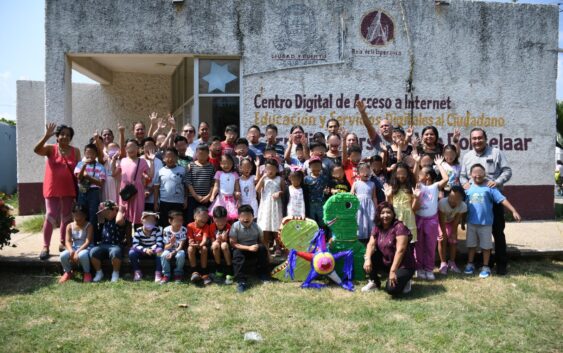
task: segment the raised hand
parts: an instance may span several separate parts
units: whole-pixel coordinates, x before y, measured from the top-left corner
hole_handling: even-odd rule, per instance
[[[173,113],[169,113],[168,116],[167,121],[169,122],[167,123],[171,125],[172,126],[176,126],[176,123],[174,115],[171,114]]]
[[[453,137],[453,142],[455,143],[459,142],[461,135],[461,130],[459,128],[455,128],[454,130]]]
[[[391,197],[393,193],[393,189],[391,185],[386,183],[385,185],[384,183],[384,193],[386,197]]]
[[[46,126],[45,137],[47,137],[49,138],[55,135],[56,126],[58,126],[54,123],[47,123]]]
[[[120,133],[124,133],[125,131],[125,126],[123,125],[119,122],[118,121],[117,128],[118,126],[118,130]]]
[[[436,155],[434,159],[434,162],[436,166],[440,166],[444,161],[444,160],[443,156],[439,155]]]
[[[259,156],[256,156],[254,163],[257,169],[258,168],[260,167],[260,160]]]
[[[366,109],[366,107],[365,103],[361,100],[357,100],[355,104],[355,105],[360,113],[365,113]]]
[[[158,125],[159,122],[158,118],[158,114],[156,112],[152,112],[149,116],[150,123],[153,127],[154,126]]]
[[[414,130],[415,129],[411,126],[406,129],[406,141],[409,141],[413,135]]]
[[[417,198],[419,197],[421,193],[420,184],[417,184],[415,188],[412,188],[413,195]]]
[[[411,154],[411,156],[415,161],[418,165],[419,164],[422,157],[419,153],[415,153]]]
[[[411,139],[411,143],[412,145],[414,150],[416,150],[418,146],[419,146],[421,142],[420,138],[416,137],[418,136],[413,136]]]

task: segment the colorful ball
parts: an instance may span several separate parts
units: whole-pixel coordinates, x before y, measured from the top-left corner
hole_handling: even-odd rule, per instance
[[[315,255],[312,260],[313,266],[316,272],[322,275],[330,274],[334,269],[335,265],[335,261],[333,255],[328,252],[322,252]]]

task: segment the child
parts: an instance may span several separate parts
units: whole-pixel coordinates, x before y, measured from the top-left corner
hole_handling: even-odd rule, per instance
[[[412,235],[412,242],[415,242],[417,238],[417,231],[415,215],[415,211],[419,207],[417,194],[415,196],[415,178],[410,168],[405,163],[397,163],[395,170],[392,174],[389,184],[384,185],[385,200],[393,205],[397,219],[403,222],[405,226],[409,229]]]
[[[413,146],[408,143],[412,135],[412,128],[408,128],[406,133],[401,127],[394,127],[392,133],[392,139],[393,143],[387,146],[387,154],[388,158],[387,165],[387,172],[390,173],[394,170],[398,162],[406,162],[405,157],[410,156],[413,150]]]
[[[237,209],[237,202],[240,197],[239,175],[234,168],[235,164],[234,157],[230,154],[225,154],[221,157],[220,170],[215,173],[215,181],[210,200],[212,204],[209,210],[210,217],[215,207],[222,206],[227,209],[229,221],[234,221],[238,218]]]
[[[382,185],[386,185],[387,181],[386,171],[383,165],[383,158],[379,155],[373,155],[370,159],[370,166],[372,170],[373,176],[379,180],[381,184]]]
[[[161,255],[162,272],[162,278],[159,284],[164,284],[168,283],[171,277],[171,262],[175,260],[176,264],[174,271],[174,280],[177,284],[181,282],[183,277],[185,260],[185,250],[184,252],[187,234],[187,228],[183,226],[183,216],[181,212],[177,211],[170,211],[168,218],[170,225],[163,229],[163,240],[164,250]]]
[[[211,143],[209,146],[209,162],[214,166],[215,170],[219,169],[221,154],[222,156],[222,147],[220,138],[216,136],[214,136],[211,141]]]
[[[303,171],[299,169],[296,169],[291,171],[289,175],[289,179],[291,184],[288,188],[289,197],[289,201],[287,207],[287,217],[296,217],[305,218],[306,213],[305,210],[306,209],[304,195],[302,186],[304,177]]]
[[[306,209],[306,216],[316,221],[319,227],[324,227],[323,216],[324,191],[328,184],[327,177],[322,172],[322,164],[320,158],[316,156],[312,156],[309,160],[310,175],[305,176],[304,181],[304,186],[306,194],[306,199],[308,202]]]
[[[249,144],[247,139],[243,138],[240,138],[236,141],[234,153],[235,151],[235,164],[240,170],[240,165],[243,158],[249,158],[254,161],[255,156],[253,152],[249,150]]]
[[[279,144],[277,141],[278,130],[277,126],[273,124],[270,124],[266,126],[265,138],[266,138],[266,145],[268,146],[272,146],[276,149],[277,156],[280,160],[284,158],[284,153],[285,149],[283,145],[284,144]]]
[[[215,169],[209,161],[209,147],[205,144],[200,144],[196,149],[196,160],[190,164],[187,175],[187,182],[189,194],[188,203],[187,222],[193,222],[193,213],[195,209],[200,206],[208,207],[210,203],[211,193],[214,181]]]
[[[80,264],[84,272],[83,279],[85,283],[93,281],[90,271],[89,247],[93,244],[93,226],[87,221],[88,210],[85,205],[78,204],[73,207],[72,212],[74,221],[68,224],[66,231],[65,245],[66,249],[60,254],[60,259],[64,272],[59,281],[61,284],[69,280],[73,277],[72,266],[71,262],[75,264]]]
[[[238,134],[237,130],[238,130],[237,126],[230,124],[232,125],[227,125],[225,129],[225,140],[221,142],[222,153],[223,155],[227,154],[231,154],[234,155],[235,143],[236,139],[237,141]]]
[[[212,241],[211,249],[212,251],[217,269],[215,275],[216,280],[221,280],[225,272],[226,272],[225,284],[229,285],[233,283],[234,278],[232,274],[232,265],[230,248],[229,243],[229,232],[231,227],[227,220],[227,210],[221,206],[217,206],[213,212],[213,222],[210,226],[209,231],[209,236]],[[221,253],[226,261],[223,264],[221,261]]]
[[[453,185],[448,196],[441,199],[438,204],[440,227],[440,235],[438,238],[438,251],[441,263],[439,271],[446,276],[448,269],[456,274],[461,272],[455,263],[457,240],[457,229],[462,217],[467,211],[467,207],[464,201],[465,197],[465,192],[461,186]],[[450,259],[446,262],[448,244]]]
[[[119,164],[120,148],[118,144],[112,142],[108,144],[107,149],[107,155],[104,162],[104,167],[106,171],[106,179],[104,183],[103,190],[102,201],[111,200],[118,200],[120,178],[119,169]]]
[[[174,138],[174,147],[177,151],[178,157],[178,163],[181,167],[186,168],[192,162],[192,158],[186,154],[189,144],[187,140],[184,136],[179,135]]]
[[[332,168],[333,164],[332,160],[326,157],[326,145],[318,142],[312,142],[309,147],[310,151],[311,157],[316,156],[321,160],[322,166],[322,173],[328,177]],[[306,161],[303,167],[305,174],[310,175],[311,171],[309,165],[309,161]]]
[[[84,149],[84,159],[77,164],[74,170],[74,174],[78,180],[78,204],[87,206],[87,218],[90,224],[97,224],[97,211],[100,203],[101,193],[106,177],[106,171],[102,164],[98,163],[96,160],[98,154],[98,150],[95,144],[87,144]]]
[[[285,184],[280,176],[278,176],[278,162],[274,159],[267,159],[265,163],[265,174],[261,178],[259,172],[259,160],[256,161],[257,173],[256,177],[260,179],[256,186],[256,191],[261,193],[261,197],[257,221],[260,228],[264,231],[263,238],[266,246],[269,247],[271,242],[273,241],[279,228],[282,217],[283,219],[282,196],[284,192]]]
[[[355,181],[359,179],[359,175],[357,167],[361,159],[362,151],[361,147],[356,144],[351,145],[348,149],[344,139],[342,145],[343,156],[346,156],[346,160],[343,160],[343,166],[346,178],[349,184],[353,185]]]
[[[415,167],[418,173],[418,178],[419,183],[416,190],[415,195],[418,199],[420,205],[416,211],[417,237],[417,241],[415,245],[415,253],[417,273],[417,278],[422,279],[434,280],[435,277],[433,273],[437,241],[439,234],[438,201],[440,192],[448,181],[447,175],[444,169],[441,165],[443,161],[443,157],[439,156],[435,156],[435,163],[438,167],[442,176],[441,181],[436,181],[437,177],[432,167],[424,167],[418,172],[418,164],[420,161],[419,155],[415,155],[415,160],[417,160]],[[416,195],[418,191],[419,195]]]
[[[146,137],[142,142],[142,146],[144,153],[141,158],[145,160],[149,166],[153,171],[154,178],[150,180],[146,186],[144,191],[145,195],[145,205],[144,210],[152,212],[154,209],[154,181],[163,165],[163,161],[156,157],[157,150],[155,142],[152,137]]]
[[[326,138],[323,132],[317,132],[313,134],[312,140],[315,142],[326,146]]]
[[[327,188],[325,194],[329,197],[335,194],[342,192],[350,192],[351,188],[345,176],[344,169],[341,163],[335,163],[332,168],[331,173],[332,178],[328,181]]]
[[[177,151],[173,148],[166,148],[164,155],[164,160],[165,166],[159,170],[153,182],[154,194],[154,211],[160,213],[160,226],[164,228],[167,224],[167,217],[170,211],[174,210],[182,212],[187,206],[187,195],[185,183],[187,178],[185,168],[177,164],[178,156]]]
[[[198,207],[194,213],[194,222],[189,223],[187,227],[188,231],[188,257],[192,273],[190,282],[195,283],[203,280],[204,285],[210,284],[211,280],[208,275],[207,270],[207,262],[209,243],[208,245],[209,239],[208,210],[204,207]],[[196,270],[197,261],[196,256],[199,251],[200,256],[201,274]]]
[[[253,222],[254,216],[252,208],[248,205],[241,205],[238,210],[239,217],[237,222],[234,223],[229,232],[229,237],[233,251],[233,258],[232,260],[235,280],[238,282],[237,291],[242,294],[247,288],[247,279],[246,275],[243,271],[243,267],[247,259],[252,258],[257,258],[257,272],[261,280],[266,280],[269,278],[268,273],[268,248],[264,245],[263,232],[259,225]]]
[[[465,268],[464,273],[469,275],[474,273],[475,269],[473,262],[477,245],[481,248],[483,255],[483,266],[480,271],[479,278],[486,278],[491,275],[491,271],[488,265],[490,257],[492,246],[493,203],[500,203],[511,212],[516,221],[520,222],[520,216],[516,210],[497,188],[491,188],[487,186],[486,173],[485,168],[480,164],[475,164],[470,168],[470,173],[473,183],[466,192],[468,201],[467,234],[468,262]]]
[[[370,166],[366,163],[361,163],[358,165],[358,169],[360,176],[360,180],[357,180],[352,186],[351,193],[357,196],[360,202],[357,215],[358,231],[358,240],[366,246],[374,226],[375,213],[375,209],[377,205],[376,187],[373,181],[369,180],[371,173]]]
[[[442,165],[446,172],[448,177],[448,181],[444,189],[445,191],[449,191],[455,186],[461,186],[460,180],[461,166],[458,160],[458,156],[456,146],[449,144],[444,147],[443,151],[444,157],[444,161]]]
[[[286,164],[286,167],[293,167],[291,166],[299,167],[303,167],[306,160],[304,149],[302,144],[298,144],[295,148],[295,151],[296,157],[292,157],[290,151],[291,153],[291,145],[292,147],[291,143],[286,150],[284,159]]]
[[[160,256],[163,250],[163,242],[162,229],[157,224],[159,216],[157,213],[147,212],[143,212],[142,217],[143,226],[136,229],[133,239],[132,246],[128,253],[131,266],[134,272],[133,281],[140,281],[142,278],[142,273],[140,269],[139,261],[141,257],[150,257],[155,259],[155,273],[154,282],[159,283],[162,279],[162,264]]]
[[[326,158],[327,158],[331,161],[333,165],[336,163],[342,164],[342,157],[340,151],[341,143],[341,139],[339,135],[337,134],[329,134],[327,140],[327,147],[328,149],[326,154]]]
[[[111,278],[111,282],[117,282],[119,279],[119,273],[121,264],[122,252],[121,248],[124,236],[121,227],[125,226],[125,209],[123,205],[119,207],[112,201],[108,200],[100,204],[100,213],[101,221],[99,226],[101,234],[101,242],[90,251],[91,264],[96,272],[92,282],[100,282],[103,278],[103,273],[101,267],[101,261],[105,258],[109,258],[112,264],[113,270]]]
[[[239,185],[241,194],[240,203],[242,205],[250,205],[253,209],[254,214],[258,214],[258,203],[257,199],[256,186],[257,180],[256,175],[252,174],[253,169],[255,165],[250,158],[243,158],[240,163],[240,167],[241,175],[239,181]]]

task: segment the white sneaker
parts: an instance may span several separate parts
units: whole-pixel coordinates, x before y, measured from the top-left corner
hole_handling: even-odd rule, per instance
[[[369,280],[367,284],[363,287],[362,286],[361,292],[366,292],[373,291],[377,289],[376,283],[372,280]]]
[[[426,272],[427,271],[421,270],[417,270],[416,273],[416,278],[421,280],[425,280],[427,279]]]
[[[119,277],[119,272],[115,271],[113,271],[112,274],[111,278],[111,282],[117,282],[119,280],[120,276]]]
[[[412,287],[412,280],[409,280],[405,287],[404,288],[402,292],[404,294],[409,293],[411,291]]]
[[[100,282],[103,278],[103,271],[101,270],[97,271],[96,272],[96,273],[93,279],[93,282]]]
[[[435,276],[433,272],[434,271],[426,271],[426,279],[432,281],[436,280],[435,279]]]

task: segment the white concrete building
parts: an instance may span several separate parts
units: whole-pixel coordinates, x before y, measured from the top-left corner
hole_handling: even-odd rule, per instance
[[[107,127],[115,129],[118,121],[129,125],[155,111],[162,115],[172,110],[179,123],[209,121],[214,134],[220,134],[226,124],[236,123],[243,132],[251,125],[277,124],[283,138],[293,124],[300,124],[308,132],[325,131],[326,120],[334,116],[349,130],[357,133],[368,155],[367,134],[353,105],[355,97],[366,99],[369,114],[375,124],[383,118],[389,118],[393,124],[414,124],[418,131],[425,125],[437,125],[445,144],[456,126],[463,130],[462,148],[469,149],[468,132],[475,126],[486,128],[490,143],[504,150],[513,169],[513,176],[505,191],[526,218],[548,218],[553,216],[553,164],[555,128],[555,84],[557,73],[558,6],[493,3],[453,0],[447,5],[437,6],[433,0],[302,0],[296,1],[254,0],[129,1],[125,0],[75,1],[46,1],[46,83],[18,81],[18,178],[21,213],[37,212],[42,206],[41,189],[44,162],[32,153],[32,146],[42,135],[45,122],[53,121],[72,125],[77,132],[73,144],[82,147],[94,131]],[[72,68],[98,81],[100,85],[72,84]]]

